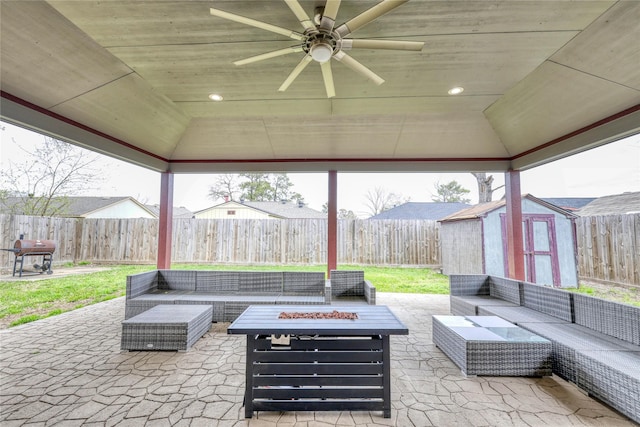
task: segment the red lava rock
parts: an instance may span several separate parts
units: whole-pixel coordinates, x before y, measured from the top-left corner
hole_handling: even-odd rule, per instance
[[[335,310],[331,312],[281,312],[278,317],[280,319],[337,319],[354,320],[358,318],[357,313],[351,312],[342,312]]]

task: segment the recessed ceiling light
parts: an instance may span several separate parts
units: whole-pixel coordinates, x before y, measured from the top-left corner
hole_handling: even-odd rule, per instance
[[[214,101],[222,101],[224,99],[222,95],[214,93],[213,93],[209,95],[209,98]]]
[[[459,87],[454,87],[449,90],[448,89],[448,94],[453,95],[457,95],[463,92],[465,88],[457,86]]]

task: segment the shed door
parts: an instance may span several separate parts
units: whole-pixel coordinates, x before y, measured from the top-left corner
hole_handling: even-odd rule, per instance
[[[561,286],[559,265],[555,235],[555,219],[553,215],[535,214],[523,214],[523,238],[525,265],[525,277],[528,282],[543,284],[552,284],[555,286]],[[508,270],[506,240],[506,219],[503,213],[501,217],[503,240],[503,245],[505,276],[508,276]]]

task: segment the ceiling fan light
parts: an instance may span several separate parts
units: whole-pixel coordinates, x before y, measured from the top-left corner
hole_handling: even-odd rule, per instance
[[[333,48],[327,43],[317,43],[310,48],[309,52],[311,56],[316,62],[323,63],[327,61],[332,57],[333,53]]]

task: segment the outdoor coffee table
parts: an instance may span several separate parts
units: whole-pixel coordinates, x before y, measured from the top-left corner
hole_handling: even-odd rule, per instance
[[[122,322],[121,350],[187,350],[212,327],[212,305],[189,305],[161,304],[141,313]]]
[[[552,372],[552,343],[548,340],[510,323],[496,316],[450,316],[432,315],[433,342],[439,348],[460,368],[465,375],[509,376],[550,376]]]
[[[251,418],[254,410],[269,411],[301,411],[382,410],[385,418],[391,417],[390,368],[390,345],[389,336],[393,334],[408,335],[408,328],[385,306],[358,305],[354,306],[335,306],[253,305],[246,309],[228,328],[228,334],[247,334],[246,359],[245,417]],[[357,319],[279,319],[280,313],[331,313],[335,310],[341,313],[357,313]]]

